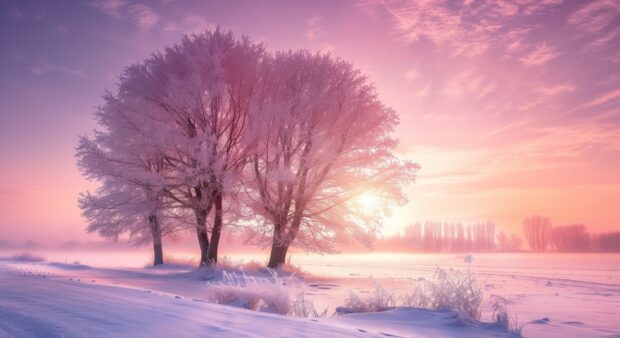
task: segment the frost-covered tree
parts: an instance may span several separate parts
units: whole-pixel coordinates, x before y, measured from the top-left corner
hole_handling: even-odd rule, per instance
[[[189,223],[185,210],[193,214],[193,223],[201,250],[201,266],[217,262],[218,245],[224,223],[249,225],[255,238],[272,246],[269,267],[276,267],[284,262],[288,249],[292,245],[319,252],[332,251],[335,243],[354,238],[364,241],[370,240],[392,205],[405,202],[403,187],[414,179],[417,165],[397,158],[393,153],[398,141],[390,135],[398,121],[396,112],[384,106],[378,99],[373,85],[349,64],[327,55],[314,55],[304,51],[267,54],[261,45],[244,38],[238,39],[219,30],[185,37],[181,42],[126,68],[119,80],[118,93],[106,95],[107,104],[97,113],[105,132],[96,135],[95,140],[82,139],[84,150],[90,143],[114,162],[117,156],[130,157],[131,169],[119,168],[93,178],[104,180],[99,196],[85,195],[82,206],[97,205],[99,209],[115,206],[111,201],[124,201],[121,216],[131,204],[131,209],[158,215],[163,211],[168,219],[176,221],[173,228]],[[114,136],[114,142],[132,146],[127,149],[110,147],[96,139],[106,133]],[[362,196],[373,196],[378,202],[370,209]],[[110,217],[92,213],[87,215],[92,221]],[[104,170],[87,161],[86,170]],[[100,234],[112,231],[100,222]],[[207,222],[212,212],[213,223]]]
[[[254,235],[259,241],[272,243],[268,267],[276,267],[284,263],[289,247],[294,245],[310,251],[326,252],[333,251],[335,243],[342,243],[352,238],[364,241],[372,237],[380,224],[381,216],[389,212],[389,206],[406,201],[402,188],[413,180],[417,165],[397,158],[393,153],[398,141],[390,135],[399,120],[396,112],[382,104],[377,97],[374,86],[350,64],[327,55],[312,54],[306,51],[277,53],[265,71],[260,88],[260,101],[252,118],[252,124],[257,138],[248,171],[248,204],[259,216]],[[377,210],[369,210],[361,197],[369,194],[378,199]]]
[[[234,211],[236,202],[234,193],[240,189],[238,176],[248,160],[246,134],[248,117],[253,105],[262,59],[265,53],[262,45],[254,43],[246,38],[237,39],[230,33],[218,31],[184,37],[181,42],[127,68],[121,76],[117,98],[124,103],[123,108],[127,114],[139,117],[143,126],[148,130],[149,147],[156,149],[165,165],[167,183],[163,190],[164,196],[175,203],[175,207],[193,211],[195,219],[195,228],[201,252],[201,266],[217,261],[218,244],[223,225],[225,206]],[[213,221],[209,224],[208,220],[209,213],[213,213]],[[236,213],[229,213],[230,222]]]
[[[538,252],[544,252],[548,248],[551,232],[551,222],[549,218],[542,216],[537,215],[533,215],[525,219],[523,223],[523,227],[524,233],[531,250]]]
[[[164,163],[161,155],[148,144],[147,130],[141,128],[141,119],[126,113],[123,102],[108,93],[104,96],[105,104],[94,114],[102,129],[96,130],[92,138],[81,137],[77,149],[78,167],[87,178],[98,181],[102,184],[95,193],[87,192],[81,195],[79,201],[83,214],[88,221],[87,231],[99,233],[102,237],[117,239],[126,235],[133,244],[142,244],[152,241],[154,252],[154,265],[163,264],[162,236],[174,228],[170,215],[164,215],[166,211],[163,193],[165,185]]]

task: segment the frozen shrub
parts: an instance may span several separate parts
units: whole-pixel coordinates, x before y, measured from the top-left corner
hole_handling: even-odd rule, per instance
[[[260,265],[260,269],[256,268],[254,272],[258,271],[268,273],[269,277],[259,277],[246,274],[244,267],[252,267],[254,262],[242,265],[237,271],[233,272],[222,270],[222,280],[218,283],[210,283],[207,296],[209,301],[219,304],[234,306],[256,311],[283,314],[295,317],[308,318],[318,318],[327,316],[327,308],[320,312],[316,309],[313,302],[301,291],[293,300],[290,295],[291,288],[296,286],[300,283],[293,274],[281,279],[277,270],[265,268]],[[226,266],[232,266],[229,260]]]
[[[244,287],[240,287],[225,285],[213,285],[210,289],[208,297],[210,301],[215,303],[239,307],[257,311],[284,314],[288,313],[290,306],[290,298],[287,290],[282,287],[278,287],[274,285],[249,285]]]
[[[270,270],[270,278],[247,276],[244,271],[240,269],[240,273],[223,271],[222,281],[219,283],[212,283],[210,285],[207,297],[210,301],[215,303],[235,306],[257,311],[283,314],[287,314],[291,308],[291,302],[289,292],[285,285],[294,284],[296,281],[291,277],[284,280],[280,279],[276,271]]]
[[[474,275],[469,273],[465,274],[459,271],[437,268],[434,277],[434,281],[419,279],[415,282],[415,287],[412,292],[401,294],[395,294],[387,291],[377,283],[374,291],[370,296],[362,298],[352,293],[344,306],[337,308],[336,314],[360,312],[375,312],[388,310],[400,306],[408,306],[433,309],[450,308],[467,318],[480,319],[482,299],[483,295],[479,288]]]
[[[392,293],[385,290],[381,284],[375,281],[375,288],[373,293],[368,297],[362,298],[351,292],[344,307],[338,307],[336,310],[336,314],[340,314],[362,312],[379,312],[388,310],[397,307],[396,297]]]
[[[422,297],[425,301],[430,303],[430,308],[451,308],[473,319],[479,319],[481,311],[480,307],[483,295],[478,286],[475,276],[470,273],[465,274],[456,270],[447,271],[438,267],[434,276],[437,282],[422,281],[423,287],[427,293]]]
[[[309,299],[305,297],[305,293],[302,291],[291,305],[291,306],[287,314],[292,317],[309,318],[321,318],[326,317],[327,313],[327,309],[325,309],[319,313],[316,309],[313,302]]]
[[[505,298],[501,296],[497,295],[491,295],[491,299],[493,312],[492,315],[492,319],[503,327],[508,329],[510,322],[507,310],[507,302]]]
[[[510,317],[507,308],[507,301],[504,297],[497,295],[493,294],[491,297],[492,308],[493,312],[491,318],[503,328],[511,331],[515,333],[520,336],[522,330],[522,326],[518,324],[516,317],[512,319]]]

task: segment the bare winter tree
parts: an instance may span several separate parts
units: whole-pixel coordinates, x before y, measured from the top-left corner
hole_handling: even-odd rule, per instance
[[[249,170],[248,205],[261,217],[255,235],[259,240],[271,242],[271,252],[268,266],[274,268],[284,263],[289,247],[294,244],[307,250],[324,252],[333,250],[334,243],[352,238],[367,240],[380,224],[380,213],[388,212],[390,204],[406,202],[402,187],[413,180],[417,164],[399,160],[393,153],[397,141],[389,135],[398,121],[396,112],[384,106],[377,98],[374,87],[351,65],[327,55],[316,55],[305,51],[277,53],[261,84],[261,101],[252,121],[258,140]],[[358,197],[369,192],[381,200],[383,206],[379,212],[368,212]]]
[[[537,215],[535,215],[526,218],[523,223],[523,228],[525,236],[532,251],[543,252],[548,248],[551,232],[551,222],[549,218]]]

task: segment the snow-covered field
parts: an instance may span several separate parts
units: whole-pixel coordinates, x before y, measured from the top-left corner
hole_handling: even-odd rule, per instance
[[[142,267],[149,255],[133,256],[127,253],[125,261],[105,263],[100,257],[106,253],[89,254],[70,252],[46,253],[47,262],[0,260],[0,336],[50,337],[59,336],[198,336],[284,336],[288,337],[345,336],[465,337],[511,336],[497,325],[475,323],[461,320],[454,312],[406,308],[380,313],[353,314],[315,319],[302,319],[208,303],[210,290],[221,278],[221,273],[205,275],[183,266],[169,266],[155,269]],[[475,256],[471,267],[484,294],[482,321],[491,322],[490,294],[498,294],[508,299],[508,311],[523,327],[523,336],[531,337],[620,337],[620,255],[488,254]],[[319,311],[327,307],[330,315],[337,306],[343,305],[351,292],[361,295],[368,295],[377,281],[388,290],[401,291],[412,287],[412,280],[420,277],[431,278],[437,266],[466,270],[467,266],[460,255],[391,255],[385,254],[324,256],[293,254],[293,262],[309,273],[294,279],[299,283],[290,283],[291,296],[302,290]],[[270,278],[267,272],[253,272],[255,277]],[[73,264],[73,260],[78,260],[83,264]]]

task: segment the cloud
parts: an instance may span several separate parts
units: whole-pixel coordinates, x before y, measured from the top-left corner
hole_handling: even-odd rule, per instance
[[[16,7],[12,7],[7,11],[7,15],[11,18],[17,20],[23,19],[24,18],[24,14],[17,8]]]
[[[215,28],[215,24],[212,23],[206,20],[201,16],[197,15],[189,15],[178,21],[171,21],[166,24],[163,31],[180,31],[184,33],[194,33],[203,32],[206,30]]]
[[[546,96],[553,96],[566,93],[571,92],[575,90],[575,86],[574,86],[570,84],[563,84],[559,85],[551,86],[546,86],[538,88],[537,91],[542,94]]]
[[[52,64],[45,60],[38,60],[36,65],[31,68],[32,73],[39,75],[42,75],[50,73],[61,73],[73,75],[81,78],[85,78],[84,71],[79,69],[74,69],[63,66],[56,65]]]
[[[458,99],[466,97],[472,97],[478,100],[483,98],[494,91],[496,88],[495,82],[488,80],[486,76],[476,73],[471,70],[466,70],[461,72],[447,81],[443,90],[443,94],[454,99]]]
[[[61,24],[53,24],[52,27],[52,31],[57,34],[61,36],[65,36],[68,34],[68,30],[67,27]]]
[[[602,95],[601,95],[594,99],[582,105],[582,108],[589,108],[606,104],[612,102],[617,101],[620,97],[620,89],[614,89]]]
[[[160,20],[160,15],[147,5],[141,4],[130,4],[125,0],[95,0],[90,4],[104,14],[117,19],[125,18],[135,23],[142,32],[147,31],[154,27]]]
[[[130,20],[136,23],[141,31],[147,31],[157,24],[160,20],[160,16],[150,7],[142,4],[136,4],[130,5],[127,9],[127,14]]]
[[[128,4],[126,0],[92,0],[91,5],[105,14],[119,19],[122,15],[122,11],[124,7]]]
[[[336,48],[333,44],[330,44],[325,43],[321,44],[319,51],[322,53],[333,53]]]
[[[507,56],[513,56],[522,52],[526,50],[530,45],[527,41],[528,39],[528,35],[534,30],[530,27],[526,28],[513,28],[508,31],[502,35],[502,43],[506,46],[504,51]]]
[[[478,100],[481,99],[491,93],[496,89],[496,84],[494,83],[487,83],[485,86],[480,88],[477,94],[475,93],[473,93]]]
[[[323,27],[324,20],[322,17],[315,15],[306,20],[307,25],[306,34],[305,32],[306,37],[310,40],[316,40],[325,34],[325,31]]]
[[[518,60],[527,67],[543,65],[559,56],[561,54],[553,48],[548,46],[546,43],[541,43],[535,47],[535,49],[528,54]]]
[[[429,86],[431,85],[427,85],[414,92],[414,96],[418,98],[423,98],[427,97],[430,92],[431,87]]]
[[[590,2],[571,14],[568,19],[568,23],[578,29],[585,32],[592,33],[597,32],[609,25],[620,12],[620,2],[613,0],[599,0],[597,1]]]
[[[610,42],[617,38],[616,37],[620,36],[620,28],[616,28],[599,37],[588,45],[592,49],[600,49],[610,45]]]
[[[486,139],[492,136],[517,128],[521,128],[526,125],[529,121],[527,119],[523,119],[525,120],[513,121],[509,123],[498,127],[492,130],[481,136],[481,139]]]
[[[410,81],[415,79],[418,78],[419,74],[419,73],[416,67],[412,67],[403,74],[403,76],[406,80]]]
[[[451,49],[454,55],[460,56],[475,57],[483,54],[501,44],[506,34],[518,29],[520,24],[526,27],[519,28],[526,32],[528,27],[522,24],[521,18],[538,13],[561,3],[561,0],[539,1],[525,1],[511,2],[495,0],[477,1],[466,1],[461,5],[451,1],[380,1],[372,2],[365,0],[358,3],[358,7],[363,9],[366,14],[373,8],[377,10],[382,9],[389,14],[393,21],[393,28],[401,39],[407,43],[419,42],[423,39],[428,39],[439,47]],[[514,40],[510,42],[512,51],[519,49],[519,42]]]
[[[24,60],[24,56],[19,53],[18,53],[14,51],[7,52],[7,54],[12,58],[19,61],[23,61]]]

